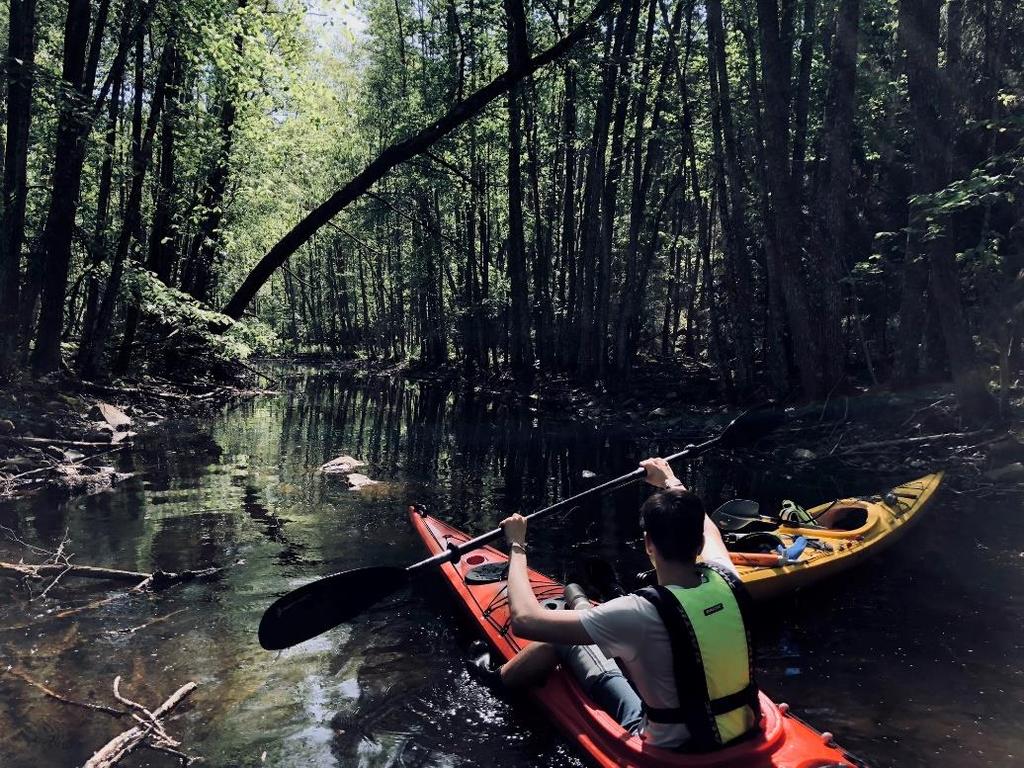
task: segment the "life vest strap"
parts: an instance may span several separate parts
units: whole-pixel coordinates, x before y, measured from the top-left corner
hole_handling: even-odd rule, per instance
[[[721,698],[711,700],[709,704],[712,715],[717,716],[730,712],[743,706],[749,706],[756,709],[758,690],[755,684],[750,683],[745,688]],[[681,707],[667,708],[659,708],[643,705],[643,712],[651,722],[666,724],[677,724],[689,722],[694,713]]]
[[[757,713],[758,690],[755,684],[752,682],[745,688],[721,698],[715,699],[710,702],[711,711],[716,716],[722,715],[744,706],[751,706]]]

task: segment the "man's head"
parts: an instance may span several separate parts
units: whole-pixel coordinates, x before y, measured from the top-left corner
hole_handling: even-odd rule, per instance
[[[693,563],[703,547],[704,541],[703,533],[705,512],[701,498],[691,491],[680,488],[661,490],[649,497],[642,506],[640,512],[640,522],[649,552],[652,545],[662,560],[686,563]]]

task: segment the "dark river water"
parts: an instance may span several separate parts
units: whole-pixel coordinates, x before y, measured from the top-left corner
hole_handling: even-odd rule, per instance
[[[430,579],[367,612],[361,619],[278,655],[260,649],[255,632],[262,611],[277,595],[316,577],[348,567],[419,560],[423,549],[406,522],[405,505],[414,500],[471,531],[483,532],[512,510],[529,509],[628,470],[646,455],[669,452],[708,433],[708,416],[696,414],[673,423],[640,417],[633,429],[599,429],[571,411],[552,413],[416,383],[354,383],[321,370],[290,371],[283,394],[256,399],[201,421],[176,422],[144,437],[121,460],[121,469],[138,473],[112,492],[68,501],[41,496],[0,507],[0,522],[31,544],[53,549],[67,531],[74,562],[142,570],[199,568],[245,560],[214,580],[109,602],[64,616],[57,614],[118,593],[108,582],[70,582],[35,600],[9,580],[0,581],[0,669],[10,666],[73,698],[112,704],[111,683],[120,674],[125,694],[152,707],[189,679],[200,686],[168,727],[205,766],[574,766],[582,764],[573,746],[519,702],[497,700],[464,672],[465,650],[473,638],[439,580]],[[761,686],[875,766],[1004,766],[1024,763],[1024,604],[1024,519],[1019,498],[976,499],[941,490],[922,524],[883,557],[836,581],[763,607],[759,619]],[[127,724],[102,714],[60,704],[12,676],[0,673],[0,765],[9,768],[79,765]],[[912,477],[903,471],[833,469],[752,455],[718,454],[679,471],[713,503],[741,494],[770,504],[789,497],[807,506],[840,496],[877,492]],[[635,520],[643,489],[631,488],[531,532],[531,565],[564,578],[586,557],[601,556],[631,575],[644,565]],[[321,463],[343,453],[361,458],[381,485],[351,493],[343,480],[315,473]],[[170,757],[141,750],[123,765],[173,766]],[[38,557],[0,536],[0,560]]]

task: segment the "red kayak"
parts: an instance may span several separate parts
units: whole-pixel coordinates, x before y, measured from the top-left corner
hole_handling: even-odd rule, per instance
[[[671,768],[863,768],[863,763],[836,746],[830,734],[818,732],[790,713],[787,704],[777,705],[761,693],[762,734],[733,747],[707,754],[690,754],[651,747],[639,737],[628,733],[609,715],[590,701],[570,674],[559,668],[533,693],[552,719],[596,765],[607,767]],[[530,642],[516,637],[510,630],[510,615],[505,582],[501,576],[508,557],[497,549],[488,547],[467,553],[457,564],[445,563],[440,571],[496,652],[506,661]],[[410,520],[432,555],[447,550],[449,543],[458,544],[468,540],[470,536],[410,507]],[[538,600],[549,609],[563,609],[563,585],[531,569],[530,580]]]

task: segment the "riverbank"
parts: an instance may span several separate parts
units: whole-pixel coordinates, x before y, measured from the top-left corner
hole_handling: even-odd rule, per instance
[[[114,468],[116,454],[131,447],[134,438],[142,432],[153,429],[168,419],[202,416],[235,401],[268,392],[259,388],[256,372],[229,382],[198,379],[179,381],[150,377],[101,384],[67,377],[50,377],[34,382],[24,382],[0,391],[0,498],[11,498],[49,487],[72,495],[101,493],[127,478]]]
[[[124,479],[113,467],[114,454],[128,448],[139,431],[155,428],[169,418],[201,416],[238,400],[270,392],[259,385],[290,387],[296,372],[314,361],[308,355],[257,362],[274,370],[273,376],[248,365],[230,382],[208,379],[177,381],[150,377],[104,384],[57,377],[0,391],[0,499],[54,487],[72,495],[104,491]],[[1024,492],[1024,430],[1019,419],[981,429],[964,428],[948,382],[897,392],[884,388],[853,387],[822,402],[781,404],[786,417],[782,427],[748,450],[753,455],[796,462],[828,472],[902,467],[911,470],[942,465],[949,471],[947,483],[955,489],[985,493]],[[318,360],[314,368],[353,383],[406,380],[541,414],[566,416],[592,425],[595,430],[634,430],[645,435],[680,435],[679,439],[701,440],[742,408],[728,402],[706,365],[695,363],[648,361],[636,371],[628,387],[584,386],[566,376],[541,375],[526,389],[506,374],[482,374],[469,378],[455,368],[432,370],[385,362]],[[1020,396],[1010,407],[1019,415],[1024,401]]]

